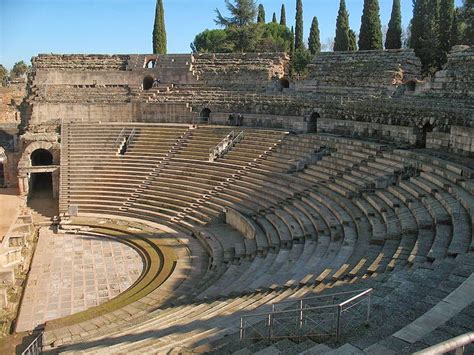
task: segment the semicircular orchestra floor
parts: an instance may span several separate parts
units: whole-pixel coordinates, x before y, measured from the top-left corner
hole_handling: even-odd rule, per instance
[[[28,280],[17,324],[17,331],[33,330],[36,326],[50,320],[71,315],[106,302],[110,300],[127,290],[141,276],[143,269],[143,260],[137,251],[129,246],[116,240],[96,236],[76,234],[55,234],[47,228],[42,228]]]

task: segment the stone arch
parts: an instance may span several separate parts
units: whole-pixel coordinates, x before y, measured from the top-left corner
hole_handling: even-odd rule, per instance
[[[200,115],[200,121],[205,122],[209,122],[210,117],[212,112],[208,107],[206,107],[202,109]]]
[[[28,196],[36,180],[32,178],[35,173],[40,174],[39,172],[31,173],[30,168],[38,165],[33,165],[34,158],[35,152],[40,151],[41,153],[46,155],[45,150],[52,156],[51,165],[42,165],[47,169],[45,173],[50,174],[47,178],[51,180],[52,186],[52,197],[57,198],[59,191],[59,169],[53,167],[60,164],[60,148],[59,143],[42,141],[37,141],[31,143],[24,149],[20,160],[18,164],[18,172],[19,186],[21,195]]]
[[[143,90],[148,90],[152,88],[153,87],[154,79],[152,76],[148,75],[144,77],[143,82]]]
[[[52,165],[53,163],[53,157],[52,153],[48,150],[44,149],[38,149],[34,151],[33,151],[30,157],[32,166],[45,166]]]
[[[31,167],[32,165],[31,160],[31,156],[34,151],[42,149],[42,150],[46,150],[50,152],[52,156],[52,165],[60,165],[60,152],[58,143],[48,142],[42,141],[38,141],[29,144],[24,150],[18,166],[20,170],[25,167]]]
[[[307,132],[310,133],[317,133],[317,127],[318,119],[321,117],[319,113],[320,112],[314,112],[312,113],[308,121]]]
[[[156,66],[156,59],[150,59],[146,62],[145,67],[145,68],[150,69],[154,69]]]

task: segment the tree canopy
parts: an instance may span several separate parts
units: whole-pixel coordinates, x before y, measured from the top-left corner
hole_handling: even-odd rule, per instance
[[[20,61],[15,63],[10,73],[13,78],[17,78],[23,75],[27,72],[28,68],[28,67],[24,61]]]
[[[295,47],[296,49],[300,49],[305,48],[303,37],[303,7],[302,0],[297,0],[296,11],[296,16],[295,21],[296,19],[295,30]]]
[[[378,0],[364,0],[364,5],[363,12],[361,20],[361,26],[359,36],[359,50],[374,50],[383,48],[383,40],[381,26],[380,16],[380,12]]]
[[[257,23],[264,23],[266,22],[265,17],[265,10],[263,4],[259,4],[258,8]]]
[[[402,46],[402,30],[401,11],[400,0],[393,0],[392,10],[391,14],[391,18],[388,25],[388,29],[386,37],[385,46],[386,49],[400,49]]]
[[[310,35],[308,41],[309,50],[313,55],[321,51],[320,33],[318,20],[317,17],[313,17],[312,23],[310,31]]]
[[[215,19],[215,23],[220,26],[225,27],[229,27],[233,26],[242,27],[254,23],[257,13],[257,6],[255,0],[231,0],[225,0],[226,7],[231,16],[227,17],[223,16],[219,10],[220,9],[216,9],[217,18]]]
[[[157,0],[155,13],[155,17],[152,42],[153,50],[153,54],[166,54],[167,50],[167,35],[165,26],[163,0]]]
[[[286,11],[284,3],[281,7],[280,20],[280,25],[286,26],[287,25],[286,20]]]
[[[340,4],[336,24],[336,34],[334,42],[334,51],[347,51],[349,48],[349,15],[346,6],[345,0],[340,0]]]

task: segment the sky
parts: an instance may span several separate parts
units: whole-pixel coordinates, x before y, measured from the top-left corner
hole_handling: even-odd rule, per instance
[[[29,63],[32,56],[42,53],[93,53],[116,54],[150,53],[152,33],[156,0],[0,0],[0,63],[9,69],[19,60]],[[216,7],[226,14],[224,0],[164,0],[165,18],[168,40],[168,53],[190,53],[190,45],[196,34],[207,28],[216,28],[214,21]],[[339,0],[303,0],[305,39],[309,34],[309,29],[313,16],[317,16],[319,20],[322,44],[334,37],[336,20],[339,4]],[[296,0],[256,0],[264,5],[266,13],[266,20],[271,21],[272,13],[276,12],[279,20],[281,4],[285,3],[288,26],[294,25]],[[349,13],[351,27],[358,33],[364,0],[346,0]],[[390,18],[392,0],[379,0],[382,24],[387,25]],[[403,26],[408,25],[412,15],[412,0],[401,0]],[[462,0],[455,0],[457,6],[461,6]]]

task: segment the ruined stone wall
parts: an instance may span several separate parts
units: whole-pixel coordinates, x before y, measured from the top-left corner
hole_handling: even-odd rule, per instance
[[[271,80],[285,77],[288,73],[288,69],[289,57],[283,53],[256,53],[208,54],[193,54],[193,71],[196,76],[198,81],[209,86],[217,86],[229,89],[248,89],[252,91],[264,91]]]
[[[378,51],[334,52],[323,52],[318,54],[308,66],[308,74],[305,80],[296,83],[295,89],[301,91],[322,92],[344,94],[376,94],[393,93],[402,83],[421,77],[421,63],[412,50],[384,50]]]

